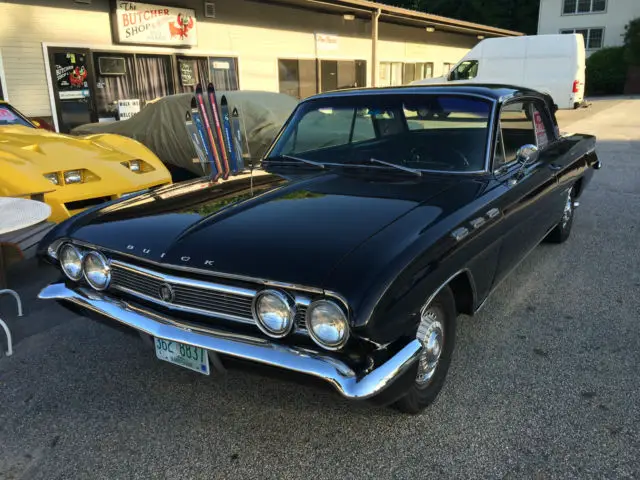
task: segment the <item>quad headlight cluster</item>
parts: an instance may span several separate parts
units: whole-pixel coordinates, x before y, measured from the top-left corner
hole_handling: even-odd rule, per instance
[[[336,303],[331,300],[321,299],[310,304],[306,313],[306,325],[308,333],[314,342],[323,348],[329,350],[337,350],[344,346],[348,340],[349,330],[347,317],[343,309]],[[295,301],[287,294],[278,290],[267,289],[258,293],[253,302],[253,313],[255,321],[262,332],[274,338],[282,338],[288,335],[294,327],[296,312]]]
[[[84,278],[91,287],[97,290],[105,290],[109,285],[111,278],[111,269],[109,261],[106,257],[99,252],[94,250],[82,250],[70,243],[65,243],[59,247],[56,253],[58,259],[61,267],[66,276],[72,280],[78,281]]]

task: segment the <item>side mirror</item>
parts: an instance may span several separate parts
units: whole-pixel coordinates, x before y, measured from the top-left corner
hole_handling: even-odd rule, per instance
[[[517,150],[516,157],[517,161],[524,166],[528,165],[534,161],[537,155],[538,149],[535,145],[531,144],[526,144],[521,147]]]

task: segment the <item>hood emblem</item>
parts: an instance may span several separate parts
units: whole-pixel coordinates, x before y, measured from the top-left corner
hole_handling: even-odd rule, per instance
[[[167,303],[171,303],[173,302],[175,298],[175,294],[173,289],[172,286],[167,283],[163,283],[165,284],[160,285],[158,293],[159,293],[159,298],[163,301]]]

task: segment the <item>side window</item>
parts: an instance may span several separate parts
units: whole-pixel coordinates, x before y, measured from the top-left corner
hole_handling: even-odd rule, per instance
[[[497,138],[494,163],[496,168],[515,161],[518,149],[523,146],[529,144],[535,145],[539,148],[544,148],[549,142],[551,136],[543,116],[545,114],[540,105],[532,101],[523,101],[510,103],[502,107],[500,115],[500,126]]]
[[[456,69],[452,71],[450,76],[450,80],[468,80],[472,79],[476,77],[478,72],[479,62],[476,60],[469,60],[461,63]]]

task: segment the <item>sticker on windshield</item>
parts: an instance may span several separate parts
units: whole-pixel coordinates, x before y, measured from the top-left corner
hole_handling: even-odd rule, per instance
[[[5,107],[0,107],[0,122],[14,122],[18,120],[18,117],[9,109]]]
[[[545,126],[540,113],[536,110],[534,110],[534,124],[536,137],[539,148],[544,147],[548,142]]]

